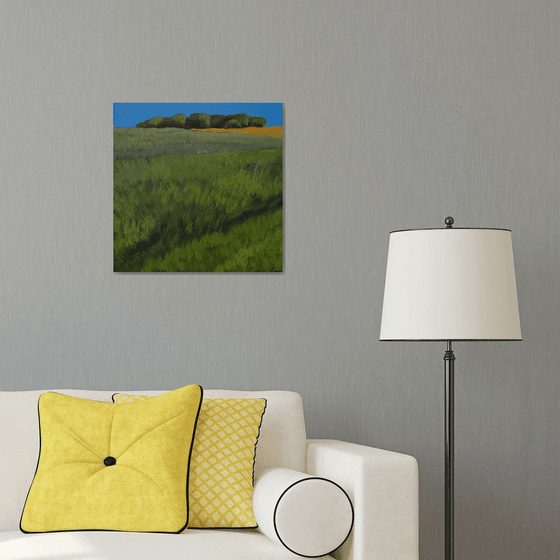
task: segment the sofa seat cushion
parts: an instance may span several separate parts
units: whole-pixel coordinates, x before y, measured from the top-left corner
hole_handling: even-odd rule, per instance
[[[0,533],[0,559],[5,560],[29,560],[33,559],[66,560],[73,558],[80,560],[185,560],[190,559],[213,560],[292,560],[299,557],[255,530],[187,530],[184,534],[173,534],[128,533],[95,531],[60,533],[51,533],[24,535],[20,531]],[[322,557],[326,560],[333,560],[329,557]]]

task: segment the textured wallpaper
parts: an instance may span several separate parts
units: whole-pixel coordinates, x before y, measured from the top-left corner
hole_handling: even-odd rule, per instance
[[[309,437],[340,439],[411,454],[418,459],[420,476],[420,559],[443,558],[443,344],[378,342],[389,231],[443,226],[446,215],[453,215],[456,227],[498,227],[512,230],[523,342],[456,343],[455,536],[457,560],[553,558],[560,546],[558,531],[560,456],[556,442],[560,422],[559,327],[560,229],[558,225],[560,170],[560,69],[558,61],[560,14],[557,1],[515,0],[509,2],[353,0],[32,1],[0,1],[0,345],[2,390],[73,388],[106,389],[171,389],[194,382],[208,389],[286,389],[303,395]],[[113,102],[284,103],[283,272],[276,274],[165,273],[125,274],[113,273]]]

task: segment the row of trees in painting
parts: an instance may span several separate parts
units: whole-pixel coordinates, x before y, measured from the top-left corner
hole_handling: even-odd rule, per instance
[[[256,116],[250,116],[244,113],[232,115],[219,115],[217,114],[209,115],[205,113],[193,113],[188,117],[184,114],[178,114],[171,117],[165,117],[157,116],[137,124],[135,128],[166,128],[168,127],[190,129],[221,128],[227,129],[231,128],[264,127],[267,123],[267,118]]]

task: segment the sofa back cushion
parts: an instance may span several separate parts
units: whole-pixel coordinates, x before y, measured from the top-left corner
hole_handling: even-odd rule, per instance
[[[0,531],[17,531],[25,500],[36,470],[39,451],[39,427],[37,406],[39,397],[44,391],[0,392],[0,485]],[[265,398],[267,402],[266,413],[264,414],[255,459],[255,481],[265,469],[273,467],[282,467],[305,472],[306,435],[301,397],[296,393],[284,391],[248,391],[204,390],[204,398]],[[114,393],[118,392],[151,396],[162,394],[167,391],[121,390],[117,389],[109,391],[53,390],[56,392],[87,399],[110,402]]]

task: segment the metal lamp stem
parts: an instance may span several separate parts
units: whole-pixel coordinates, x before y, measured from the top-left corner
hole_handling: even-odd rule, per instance
[[[444,356],[445,368],[445,560],[453,560],[454,556],[454,365],[455,357],[452,347],[452,341],[448,339],[447,346],[447,350]]]

